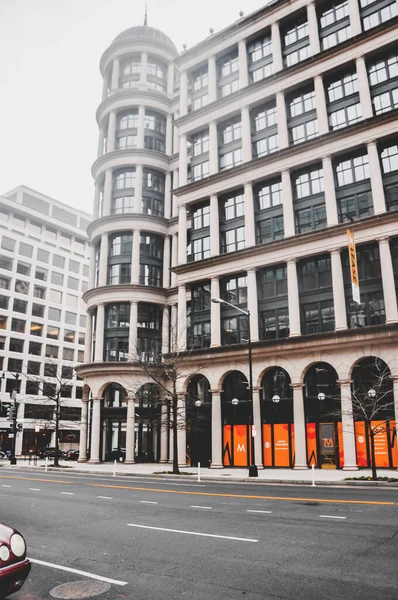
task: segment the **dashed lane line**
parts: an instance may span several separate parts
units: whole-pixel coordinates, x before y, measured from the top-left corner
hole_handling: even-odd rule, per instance
[[[250,513],[259,513],[268,514],[272,514],[272,511],[262,510],[254,510],[254,509],[252,510],[248,509],[247,512]]]
[[[11,487],[13,486],[9,485],[2,484],[2,487],[7,488],[13,488]]]
[[[319,515],[319,518],[339,519],[343,520],[347,518],[346,516],[342,516],[324,515]]]
[[[199,509],[208,510],[212,510],[212,507],[206,506],[195,505],[191,505],[190,508]]]
[[[72,492],[61,492],[61,494],[66,495],[74,495],[74,493]]]
[[[145,504],[157,505],[158,503],[159,502],[151,501],[142,500],[142,501],[139,502]]]
[[[195,532],[183,530],[179,530],[166,528],[155,527],[129,523],[127,526],[137,528],[147,529],[151,530],[175,533],[205,537],[209,537],[213,538],[222,539],[245,542],[250,542],[255,543],[259,541],[257,539],[243,538],[205,533],[199,532]]]
[[[97,496],[98,498],[103,499],[112,500],[112,497],[106,496]]]
[[[40,488],[29,488],[30,491],[41,491]]]
[[[68,567],[47,562],[29,557],[30,561],[33,563],[68,572],[83,576],[108,583],[122,586],[127,585],[128,582],[116,580],[94,574],[80,570]]]

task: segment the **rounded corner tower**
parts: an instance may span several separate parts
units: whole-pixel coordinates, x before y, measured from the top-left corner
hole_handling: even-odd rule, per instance
[[[103,85],[102,100],[97,110],[99,133],[98,154],[91,170],[95,183],[94,218],[88,230],[92,252],[89,288],[85,295],[88,313],[84,364],[79,367],[79,375],[85,379],[83,405],[87,420],[89,402],[91,406],[91,431],[88,448],[81,447],[81,461],[90,454],[90,463],[112,459],[114,448],[125,447],[125,462],[133,463],[135,453],[151,456],[154,461],[161,458],[160,431],[149,431],[144,415],[140,420],[140,408],[135,402],[140,383],[132,361],[139,356],[147,360],[169,350],[169,326],[177,301],[177,293],[171,289],[170,265],[172,252],[177,250],[177,225],[172,222],[172,160],[176,143],[173,139],[173,97],[177,73],[174,61],[178,54],[176,47],[164,33],[145,24],[123,30],[105,51],[100,62]]]

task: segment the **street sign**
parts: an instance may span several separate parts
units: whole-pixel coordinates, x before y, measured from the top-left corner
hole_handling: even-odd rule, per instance
[[[359,281],[357,265],[356,247],[355,245],[354,234],[351,230],[347,229],[348,244],[348,248],[350,268],[351,277],[352,291],[353,301],[358,304],[360,304],[360,300]]]
[[[256,437],[257,431],[256,432],[256,427],[254,424],[252,427],[252,437]]]
[[[14,438],[14,433],[9,433],[8,436],[9,439]]]

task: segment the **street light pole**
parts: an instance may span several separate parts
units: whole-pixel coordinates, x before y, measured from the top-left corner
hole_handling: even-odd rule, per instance
[[[254,429],[254,417],[253,394],[253,385],[252,362],[252,345],[251,338],[250,315],[250,310],[245,310],[227,301],[217,297],[212,297],[211,299],[212,303],[225,304],[247,316],[248,322],[248,338],[247,342],[248,350],[249,382],[249,389],[250,401],[252,409],[252,421],[251,444],[251,463],[249,467],[249,477],[258,477],[258,471],[255,460],[255,452],[254,433],[256,433]]]

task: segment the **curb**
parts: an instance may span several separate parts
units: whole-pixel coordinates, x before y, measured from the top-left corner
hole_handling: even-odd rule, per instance
[[[265,485],[269,484],[278,485],[297,485],[312,486],[312,481],[306,480],[291,480],[269,479],[242,477],[238,477],[230,478],[230,475],[221,477],[201,474],[201,481],[224,483],[251,483],[257,485]],[[347,486],[352,487],[377,487],[398,488],[398,482],[358,480],[359,481],[342,480],[338,481],[316,481],[315,487],[327,486],[330,487],[334,486],[339,487]],[[196,481],[196,473],[188,475],[143,473],[119,472],[116,477],[136,478],[167,479],[189,480]],[[60,468],[48,467],[47,472],[59,472],[63,473],[107,476],[105,477],[113,476],[113,471],[98,471],[92,470],[88,471],[79,469],[58,467]],[[20,471],[39,472],[44,472],[44,465],[39,467],[19,466],[15,467]],[[8,465],[1,464],[0,468]]]

